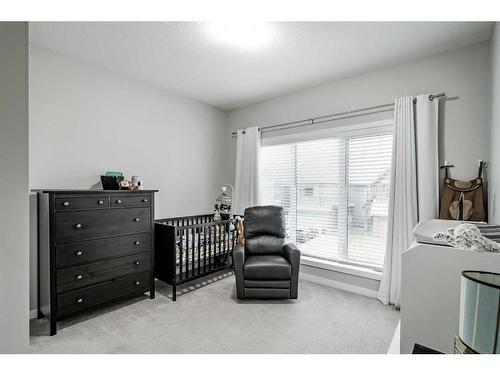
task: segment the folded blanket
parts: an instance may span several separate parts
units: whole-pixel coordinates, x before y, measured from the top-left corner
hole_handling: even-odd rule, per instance
[[[485,225],[481,225],[482,232],[479,227],[470,223],[463,223],[451,228],[450,228],[445,232],[438,232],[433,235],[433,240],[444,242],[453,247],[465,249],[469,249],[480,252],[493,252],[497,253],[500,252],[500,244],[492,239],[499,237],[498,228],[494,228],[497,226]],[[483,234],[489,235],[489,237]]]

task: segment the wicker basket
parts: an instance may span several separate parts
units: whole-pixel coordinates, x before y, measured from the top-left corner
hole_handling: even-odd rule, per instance
[[[109,176],[101,175],[101,181],[103,189],[104,190],[119,190],[120,188],[120,182],[123,181],[124,177],[122,176]]]

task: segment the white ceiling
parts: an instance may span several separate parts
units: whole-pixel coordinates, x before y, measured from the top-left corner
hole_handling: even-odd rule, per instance
[[[207,31],[208,24],[195,22],[157,22],[153,23],[137,22],[37,22],[29,24],[31,42],[58,52],[120,73],[163,89],[228,110],[360,73],[476,43],[489,39],[493,24],[484,22],[402,22],[398,23],[380,22],[297,22],[264,24],[271,34],[268,44],[260,48],[242,48],[215,40]]]

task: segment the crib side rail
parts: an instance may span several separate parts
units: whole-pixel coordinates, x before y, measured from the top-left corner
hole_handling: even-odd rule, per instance
[[[236,221],[233,219],[228,219],[226,220],[214,221],[203,223],[186,224],[184,225],[174,226],[178,229],[182,229],[199,228],[204,227],[215,226],[234,223]]]
[[[166,225],[176,226],[176,227],[189,225],[209,223],[209,222],[213,222],[213,214],[204,214],[200,215],[186,216],[175,217],[169,218],[157,219],[154,221]]]

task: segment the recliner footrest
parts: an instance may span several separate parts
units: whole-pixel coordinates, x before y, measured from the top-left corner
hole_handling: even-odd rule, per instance
[[[283,289],[261,288],[245,288],[245,298],[268,299],[290,299],[290,289]]]
[[[290,280],[251,280],[245,279],[244,284],[245,288],[258,288],[269,289],[267,288],[276,289],[289,289],[290,287]]]

